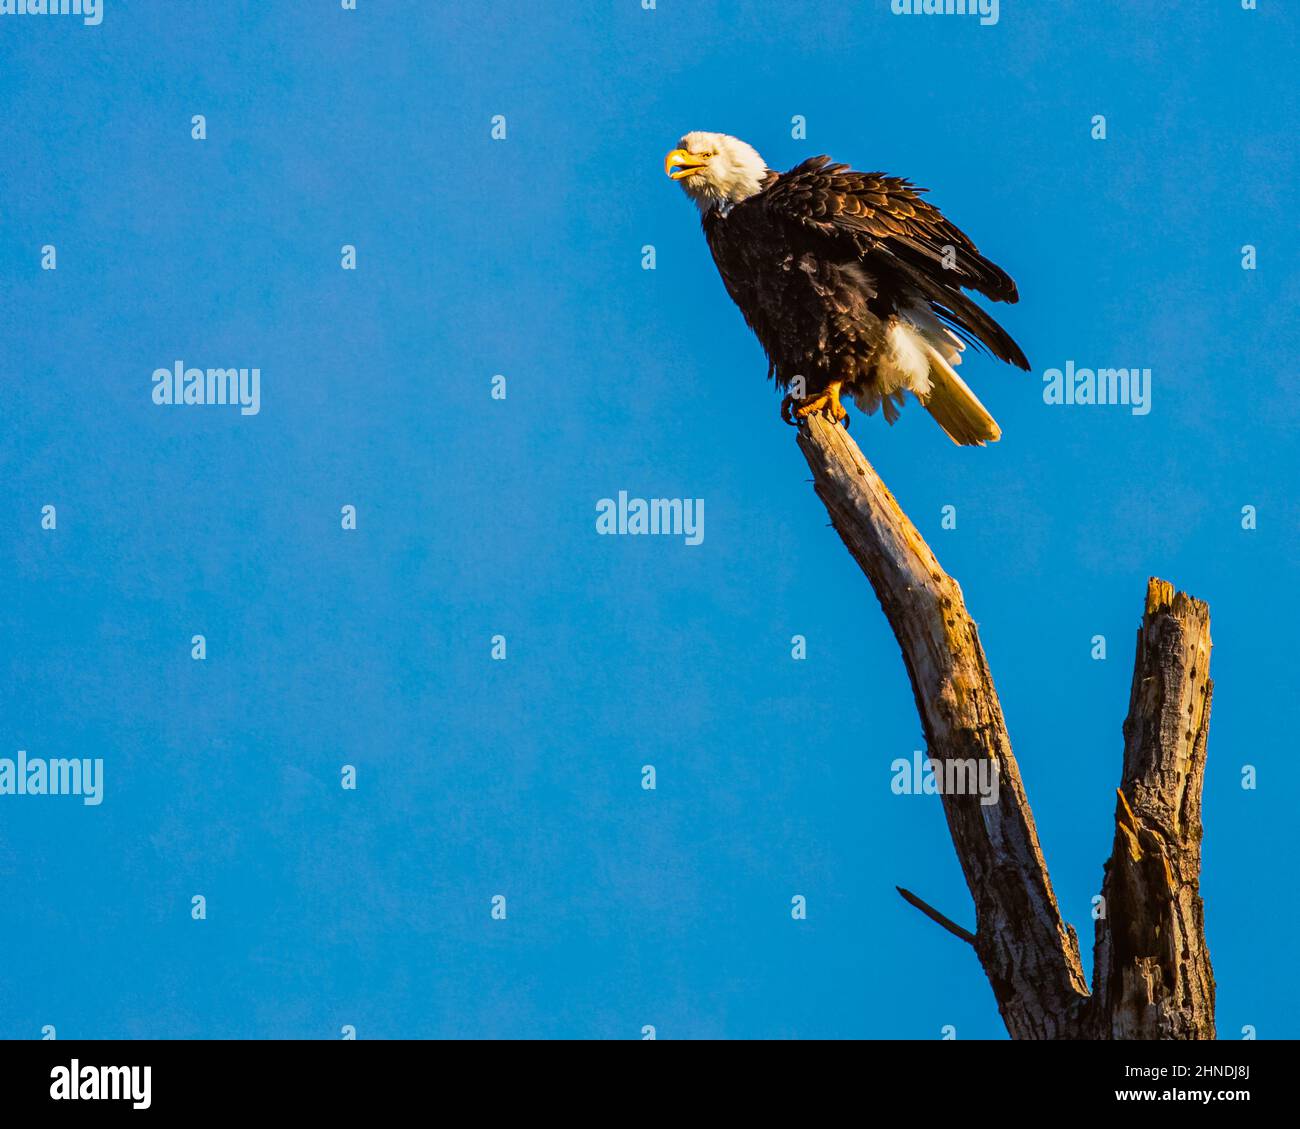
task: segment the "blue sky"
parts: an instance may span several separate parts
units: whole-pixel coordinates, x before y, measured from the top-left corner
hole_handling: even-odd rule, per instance
[[[1091,951],[1090,907],[1110,847],[1135,633],[1150,573],[1210,601],[1215,642],[1203,884],[1221,1038],[1297,1036],[1294,742],[1295,441],[1297,15],[1280,2],[1169,5],[1002,0],[1000,21],[892,16],[887,3],[471,4],[167,4],[107,0],[100,27],[61,17],[0,17],[0,263],[8,294],[0,310],[0,756],[104,758],[104,800],[0,796],[0,1037],[145,1037],[399,1037],[690,1037],[1004,1037],[974,954],[897,898],[903,884],[969,927],[972,908],[936,798],[892,795],[889,764],[923,745],[899,651],[867,584],[826,522],[754,341],[721,287],[689,204],[663,174],[662,157],[686,129],[724,130],[751,141],[777,169],[815,154],[912,178],[1020,284],[1021,305],[997,311],[1035,365],[1025,374],[969,355],[963,372],[1004,428],[999,445],[958,450],[913,403],[895,428],[858,415],[851,431],[964,591],[986,647],[1062,910]],[[154,405],[150,374],[175,364],[261,368],[261,412]],[[1043,404],[1041,372],[1067,363],[1152,369],[1152,411]],[[596,536],[595,505],[617,494],[705,499],[705,539]],[[340,270],[341,245],[357,247],[357,271]]]

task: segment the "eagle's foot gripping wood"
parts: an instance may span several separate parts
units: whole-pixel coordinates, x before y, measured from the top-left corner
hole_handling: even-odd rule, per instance
[[[782,418],[787,424],[796,425],[819,411],[824,414],[834,423],[842,423],[848,428],[848,414],[840,402],[841,382],[832,382],[822,393],[799,400],[788,394],[783,400],[781,407]]]

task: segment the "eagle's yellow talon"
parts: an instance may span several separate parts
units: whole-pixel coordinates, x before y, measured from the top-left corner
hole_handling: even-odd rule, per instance
[[[797,418],[804,419],[816,412],[826,408],[829,402],[829,398],[825,393],[815,397],[810,397],[800,402],[794,413]]]
[[[840,404],[840,394],[841,382],[830,383],[823,393],[800,400],[794,400],[788,396],[782,405],[782,416],[790,422],[791,407],[793,416],[796,420],[802,420],[817,412],[824,412],[835,423],[847,420],[848,413]]]

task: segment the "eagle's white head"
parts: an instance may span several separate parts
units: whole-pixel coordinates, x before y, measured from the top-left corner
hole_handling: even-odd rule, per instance
[[[665,173],[679,183],[703,213],[720,204],[725,209],[759,192],[768,171],[763,158],[747,143],[726,134],[695,131],[686,134],[665,158]]]

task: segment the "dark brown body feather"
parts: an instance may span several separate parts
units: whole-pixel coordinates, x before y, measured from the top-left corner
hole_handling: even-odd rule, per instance
[[[808,394],[818,393],[832,380],[869,388],[890,318],[902,309],[926,305],[963,339],[983,346],[996,357],[1028,370],[1028,360],[1009,335],[962,291],[969,287],[996,301],[1017,302],[1018,295],[1012,278],[980,254],[972,242],[905,180],[876,173],[859,173],[820,155],[783,174],[770,173],[763,190],[723,212],[715,208],[703,215],[703,229],[724,284],[762,345],[769,359],[769,373],[783,389],[797,376],[804,377]]]

